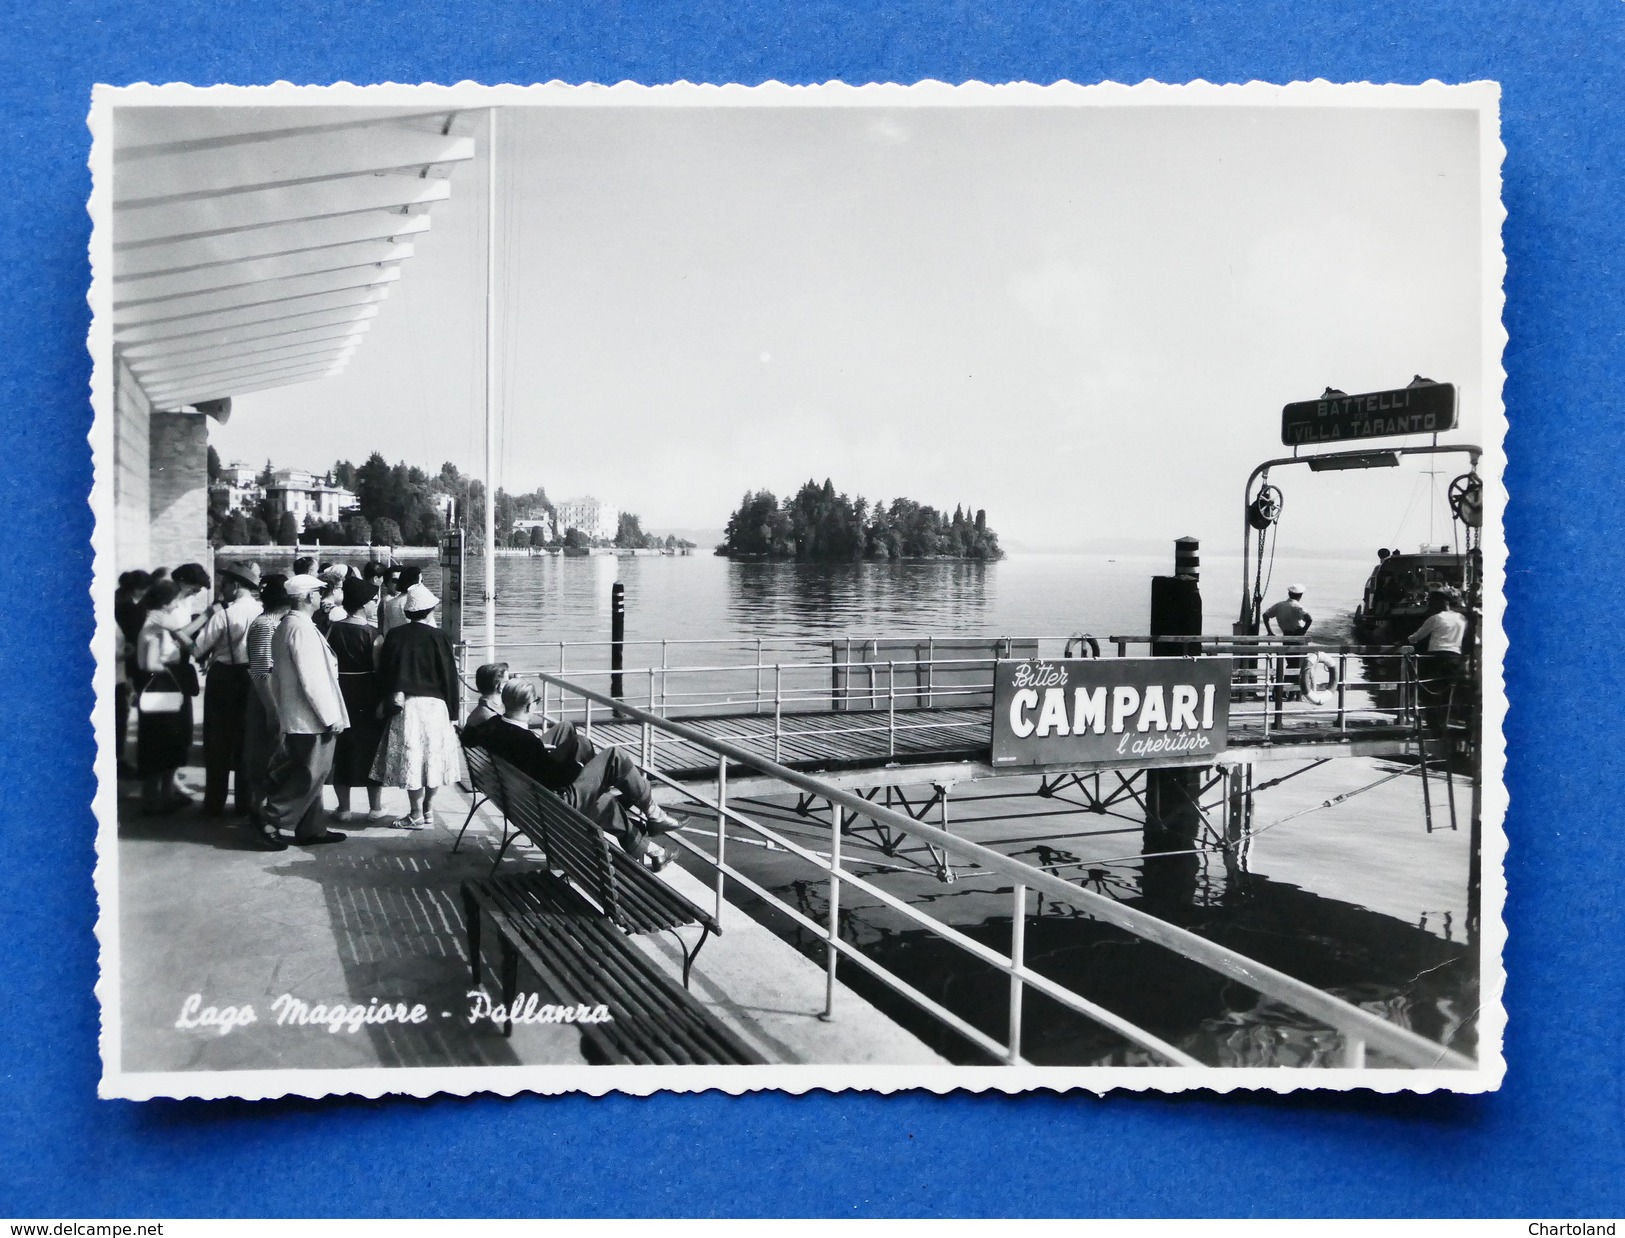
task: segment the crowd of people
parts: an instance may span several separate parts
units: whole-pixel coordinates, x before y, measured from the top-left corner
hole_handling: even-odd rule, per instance
[[[141,805],[148,814],[174,813],[194,804],[175,779],[191,755],[195,699],[202,697],[203,814],[243,819],[256,845],[271,850],[339,842],[347,836],[326,824],[361,819],[411,831],[433,825],[436,790],[465,777],[464,746],[478,746],[503,758],[586,813],[617,837],[626,853],[658,872],[670,858],[651,838],[681,824],[654,801],[652,788],[632,760],[616,747],[598,749],[568,721],[533,730],[536,688],[496,662],[477,669],[478,703],[458,728],[459,677],[452,645],[432,620],[438,602],[416,568],[369,563],[361,570],[300,557],[289,574],[262,574],[256,562],[222,561],[212,579],[202,564],[121,575],[114,605],[117,637],[116,744],[121,772],[141,780]],[[381,804],[384,787],[405,789],[409,811],[393,818]],[[136,714],[134,764],[125,762],[131,713]],[[322,800],[326,785],[335,791],[330,815]],[[352,798],[364,787],[365,810]]]
[[[269,849],[339,842],[346,836],[324,822],[323,787],[334,787],[333,821],[344,823],[363,810],[351,806],[355,788],[366,788],[366,819],[406,830],[430,826],[435,789],[464,777],[456,724],[458,677],[450,641],[432,622],[438,600],[422,581],[420,568],[368,563],[362,571],[301,556],[290,574],[261,574],[258,564],[225,560],[212,578],[201,564],[121,575],[116,596],[116,749],[121,772],[141,780],[141,805],[148,814],[172,813],[193,805],[175,778],[191,754],[196,699],[201,697],[204,777],[203,814],[244,817],[257,844]],[[409,812],[392,818],[381,807],[386,785],[406,790]],[[126,761],[131,712],[135,714],[135,761]]]

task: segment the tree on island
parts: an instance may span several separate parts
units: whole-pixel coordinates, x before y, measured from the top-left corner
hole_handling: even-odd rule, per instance
[[[347,543],[354,546],[366,546],[371,543],[373,535],[371,524],[365,516],[357,514],[347,517],[342,523]]]
[[[407,543],[403,541],[401,527],[387,515],[371,521],[371,535],[373,544],[394,548]]]
[[[826,480],[822,485],[810,480],[792,497],[780,503],[770,491],[748,492],[728,521],[719,554],[812,560],[840,560],[945,557],[992,560],[1002,557],[996,533],[987,527],[985,509],[967,517],[965,507],[957,506],[952,516],[904,497],[871,505],[862,497],[852,500]]]
[[[283,511],[278,519],[276,539],[279,545],[293,545],[297,543],[301,531],[299,519],[290,511]]]

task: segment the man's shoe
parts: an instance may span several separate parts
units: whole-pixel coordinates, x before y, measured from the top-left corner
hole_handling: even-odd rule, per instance
[[[296,845],[306,846],[342,842],[348,837],[345,833],[327,829],[323,834],[308,838],[302,839],[296,837],[294,841]]]
[[[263,824],[250,829],[250,835],[256,845],[266,850],[279,851],[288,849],[288,844],[279,831],[274,827]]]
[[[651,872],[658,873],[668,866],[672,858],[661,846],[654,844],[648,844],[640,860]]]
[[[659,835],[672,832],[686,825],[685,819],[674,816],[658,804],[652,803],[642,811],[645,832],[651,835]]]

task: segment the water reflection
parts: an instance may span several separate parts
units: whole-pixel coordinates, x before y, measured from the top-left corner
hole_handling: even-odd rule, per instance
[[[926,632],[959,629],[980,632],[989,624],[995,596],[996,565],[957,561],[803,563],[799,562],[729,561],[726,617],[731,628],[756,634],[797,636],[812,633],[859,631]]]

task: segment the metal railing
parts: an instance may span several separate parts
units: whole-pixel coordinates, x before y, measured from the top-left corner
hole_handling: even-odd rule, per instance
[[[711,853],[679,834],[668,835],[713,871],[717,916],[723,917],[725,883],[730,880],[824,942],[826,954],[825,1016],[834,1016],[837,962],[843,957],[986,1053],[1013,1064],[1022,1064],[1023,994],[1030,989],[1115,1032],[1169,1064],[1188,1066],[1204,1065],[1175,1046],[1031,968],[1023,955],[1030,892],[1064,903],[1282,1003],[1337,1031],[1343,1039],[1342,1066],[1364,1067],[1368,1047],[1411,1067],[1472,1069],[1473,1060],[1270,967],[1157,918],[980,845],[688,726],[547,672],[537,673],[557,704],[578,697],[589,728],[595,711],[633,722],[641,730],[641,764],[648,776],[715,815],[716,829]],[[1012,945],[1007,955],[932,917],[844,866],[841,841],[852,819],[861,817],[924,842],[1011,881]],[[1003,1041],[989,1035],[842,939],[839,920],[843,889],[859,892],[1005,976],[1009,984],[1008,1018]],[[812,850],[744,812],[727,798],[731,764],[830,803],[832,811],[828,854]],[[826,874],[829,883],[828,912],[823,924],[776,895],[727,859],[730,824]],[[709,751],[717,760],[714,792],[677,782],[658,771],[650,758],[658,735]]]
[[[822,740],[835,746],[862,736],[865,752],[873,753],[876,733],[884,732],[886,756],[927,752],[938,737],[962,749],[967,710],[987,710],[992,702],[995,656],[932,653],[935,637],[784,640],[791,657],[780,657],[774,643],[704,640],[639,642],[661,650],[660,664],[615,667],[582,663],[568,669],[570,682],[607,690],[619,678],[622,699],[663,718],[728,715],[732,720],[727,739],[770,745],[773,760],[784,760],[787,741]],[[1420,682],[1413,652],[1396,646],[1317,645],[1302,637],[1201,636],[1175,638],[1120,634],[1103,639],[1121,657],[1150,653],[1152,645],[1173,643],[1203,656],[1230,656],[1234,663],[1230,716],[1231,742],[1276,744],[1290,740],[1339,739],[1372,727],[1414,729]],[[556,651],[559,668],[543,675],[543,712],[588,721],[588,706],[554,691],[549,676],[564,677],[572,654],[609,648],[607,642],[536,642],[528,649]],[[1301,664],[1313,653],[1337,672],[1324,702],[1311,701],[1299,688]],[[712,653],[722,649],[747,655],[740,661],[673,662],[673,647]],[[1058,638],[977,639],[973,642],[1027,652],[1063,642]],[[826,656],[816,661],[793,656],[811,645]],[[899,645],[928,650],[925,655],[896,656]],[[963,648],[966,640],[946,640],[944,648]]]

